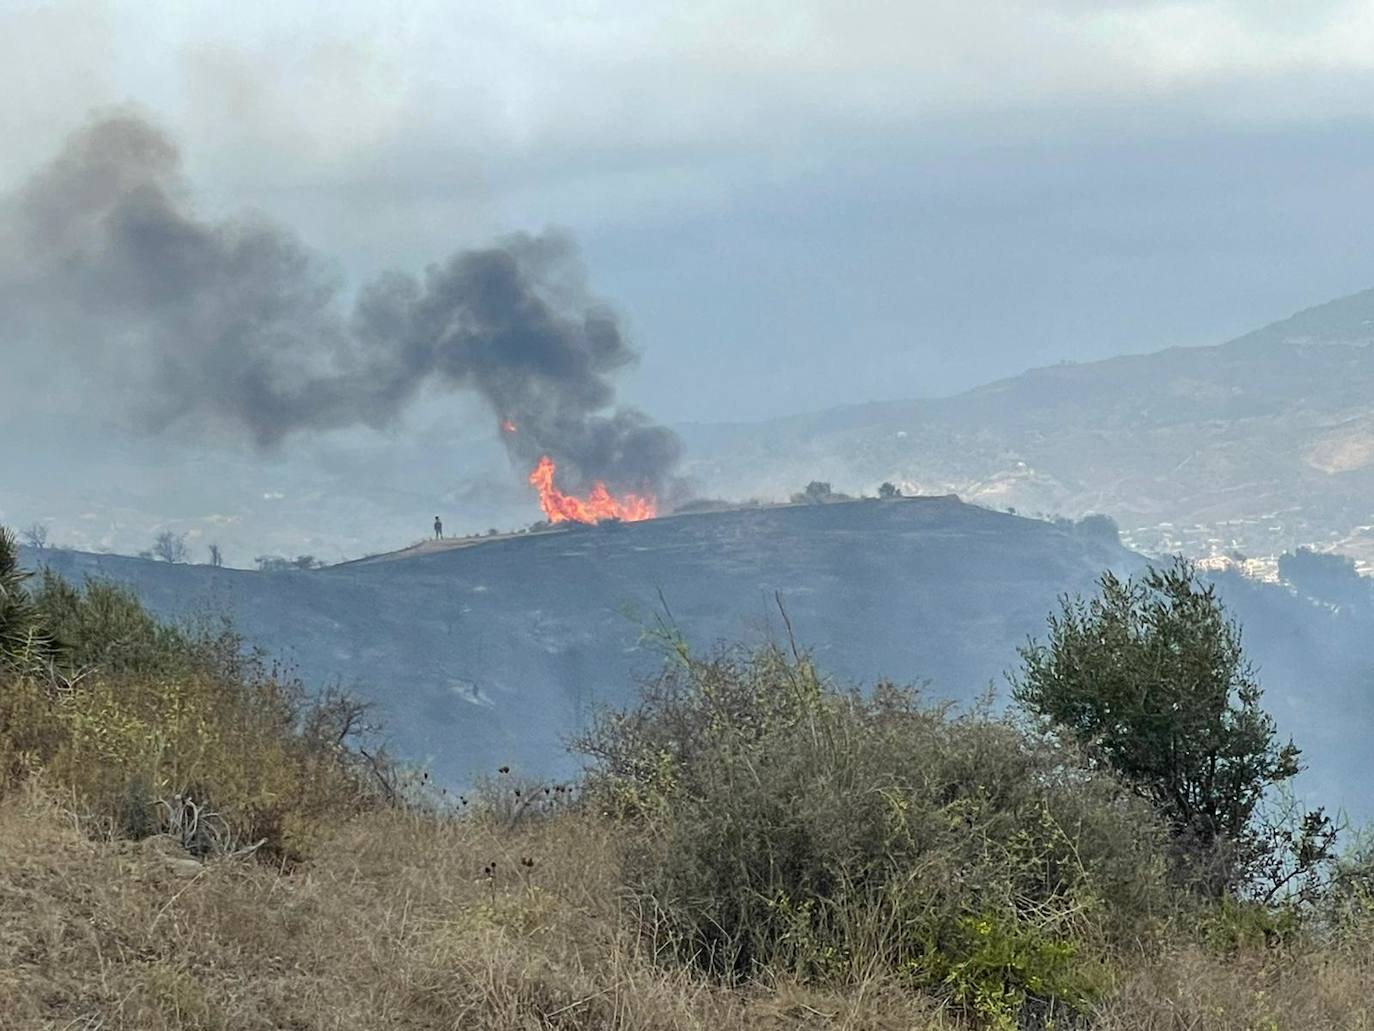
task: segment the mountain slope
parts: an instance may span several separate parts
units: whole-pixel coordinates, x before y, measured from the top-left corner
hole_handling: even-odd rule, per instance
[[[697,646],[782,633],[777,601],[780,597],[799,643],[814,649],[822,666],[843,679],[930,680],[933,695],[969,701],[1002,678],[1028,634],[1040,634],[1059,593],[1089,591],[1103,568],[1136,569],[1143,560],[1105,539],[940,498],[733,511],[516,537],[445,551],[428,550],[312,572],[258,573],[66,552],[44,552],[42,559],[67,576],[103,575],[129,583],[162,614],[229,613],[249,639],[292,661],[311,684],[337,678],[377,703],[398,752],[429,763],[439,780],[457,784],[505,762],[545,775],[571,769],[561,743],[598,705],[624,705],[633,697],[635,679],[655,671],[660,656],[642,635],[663,614]],[[1358,672],[1370,666],[1373,619],[1337,621],[1332,613],[1279,589],[1233,579],[1223,589],[1250,632],[1276,715],[1314,756],[1314,787],[1326,798],[1342,797],[1341,784],[1368,782],[1374,767],[1355,747],[1352,728],[1369,725],[1370,699]]]
[[[925,492],[952,492],[981,503],[1078,516],[1094,510],[1115,515],[1134,544],[1158,553],[1181,548],[1195,555],[1235,549],[1268,557],[1301,544],[1336,545],[1369,562],[1374,557],[1374,290],[1308,310],[1226,344],[1039,369],[947,399],[856,406],[750,426],[687,428],[691,472],[706,494],[779,496],[819,477],[842,489],[871,491],[885,479]]]

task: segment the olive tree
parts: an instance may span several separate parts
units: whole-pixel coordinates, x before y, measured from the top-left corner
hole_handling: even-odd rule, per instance
[[[1154,805],[1171,827],[1182,868],[1205,894],[1219,895],[1236,889],[1267,862],[1265,841],[1273,838],[1255,825],[1257,810],[1270,788],[1290,780],[1300,769],[1298,747],[1279,740],[1273,719],[1260,705],[1262,691],[1253,668],[1243,653],[1240,628],[1227,615],[1212,586],[1199,581],[1192,566],[1182,560],[1126,581],[1109,572],[1100,578],[1098,595],[1088,600],[1063,598],[1058,612],[1049,619],[1047,641],[1032,641],[1021,650],[1022,668],[1012,676],[1014,699],[1048,726],[1078,741]],[[1319,812],[1314,818],[1313,831],[1330,830]]]

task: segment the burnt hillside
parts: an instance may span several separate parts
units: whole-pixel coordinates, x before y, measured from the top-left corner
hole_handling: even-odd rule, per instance
[[[538,774],[568,770],[562,742],[596,706],[623,704],[633,697],[635,680],[654,672],[660,657],[645,632],[664,616],[698,646],[784,633],[775,597],[781,598],[798,641],[838,678],[928,680],[933,695],[968,701],[1002,680],[1026,636],[1040,633],[1058,594],[1089,590],[1103,568],[1136,569],[1144,559],[1102,538],[940,497],[721,512],[517,537],[307,572],[262,573],[49,550],[41,558],[68,577],[104,576],[132,584],[154,610],[169,617],[227,613],[250,640],[291,661],[313,685],[335,679],[376,701],[397,753],[429,763],[437,778],[454,784],[506,762]],[[1369,727],[1370,616],[1334,613],[1286,590],[1233,580],[1222,591],[1243,623],[1282,728],[1306,747],[1314,769],[1308,782],[1326,798],[1357,801],[1339,785],[1369,782],[1374,771],[1358,753],[1356,727]]]

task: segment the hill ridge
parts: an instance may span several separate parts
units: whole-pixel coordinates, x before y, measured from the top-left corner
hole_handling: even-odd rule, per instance
[[[1102,536],[938,497],[753,508],[566,532],[526,535],[492,545],[435,551],[403,560],[268,573],[57,551],[25,552],[26,563],[44,562],[67,577],[101,576],[129,583],[154,611],[165,616],[230,615],[248,639],[294,666],[314,686],[337,682],[374,702],[399,754],[429,764],[437,780],[453,785],[508,763],[536,774],[566,775],[572,768],[562,742],[598,708],[631,702],[638,680],[656,673],[663,656],[644,636],[663,614],[697,647],[782,636],[775,600],[781,596],[797,639],[841,682],[870,684],[881,678],[928,684],[931,695],[969,703],[1015,665],[1017,647],[1044,630],[1045,620],[1063,593],[1089,593],[1103,569],[1132,573],[1146,560]],[[1223,578],[1224,595],[1249,632],[1279,725],[1319,757],[1311,781],[1328,797],[1374,776],[1374,769],[1349,738],[1374,705],[1357,672],[1374,664],[1374,619],[1341,619],[1278,588]]]

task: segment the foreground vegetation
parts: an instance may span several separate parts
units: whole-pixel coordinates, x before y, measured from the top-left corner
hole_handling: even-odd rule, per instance
[[[668,663],[632,712],[604,715],[576,744],[589,766],[579,785],[535,784],[503,771],[450,805],[370,748],[364,711],[336,694],[313,698],[221,626],[162,627],[118,587],[25,577],[0,535],[0,1027],[26,1028],[1356,1028],[1374,1026],[1374,866],[1355,844],[1340,852],[1326,816],[1272,803],[1301,760],[1264,714],[1235,629],[1184,566],[1127,585],[1106,578],[1100,598],[1066,604],[1016,676],[1018,715],[934,706],[910,689],[884,683],[863,694],[836,688],[795,648],[699,655],[669,637]]]

